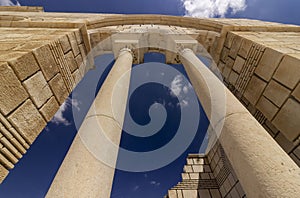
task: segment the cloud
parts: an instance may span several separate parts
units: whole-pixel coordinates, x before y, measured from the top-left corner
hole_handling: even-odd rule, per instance
[[[170,94],[173,96],[177,96],[179,100],[179,103],[176,105],[179,107],[185,107],[189,105],[189,101],[188,103],[189,98],[188,95],[191,88],[192,90],[192,87],[190,83],[185,81],[182,75],[178,75],[176,76],[175,76],[171,83],[170,87],[171,91]],[[172,107],[172,104],[168,103],[169,106]]]
[[[150,184],[156,186],[160,186],[160,183],[155,181],[151,181]]]
[[[137,185],[133,187],[133,191],[136,191],[141,187]]]
[[[174,96],[179,96],[181,94],[182,90],[183,84],[182,85],[183,77],[181,75],[177,75],[177,77],[176,75],[171,83],[171,94]]]
[[[62,124],[66,126],[70,125],[71,124],[63,115],[66,110],[72,106],[76,108],[79,112],[80,111],[79,104],[78,100],[72,99],[68,97],[65,102],[61,105],[59,109],[54,116],[51,121],[53,123],[58,124],[56,125]]]
[[[246,7],[246,0],[181,0],[182,3],[185,10],[185,15],[188,16],[203,18],[216,17],[218,16],[223,17],[229,12],[233,14],[239,11],[243,11]]]
[[[0,6],[20,6],[20,3],[16,0],[0,0]]]

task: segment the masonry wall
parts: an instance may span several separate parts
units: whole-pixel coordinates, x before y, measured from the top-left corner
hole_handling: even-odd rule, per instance
[[[300,34],[299,32],[228,32],[222,51],[218,66],[222,73],[225,83],[229,88],[240,100],[269,133],[300,167],[300,124],[299,120],[300,114]]]
[[[171,188],[168,192],[167,198],[221,198],[226,197],[239,198],[246,197],[245,193],[226,156],[222,147],[218,141],[207,155],[195,154],[191,154],[188,156],[186,165],[184,167],[182,175],[182,181],[178,183],[175,187]]]
[[[83,59],[85,58],[87,50],[80,29],[71,28],[11,27],[6,27],[2,25],[0,28],[0,111],[0,182],[2,182],[9,172],[23,155],[56,112],[72,90],[84,74],[84,68]]]

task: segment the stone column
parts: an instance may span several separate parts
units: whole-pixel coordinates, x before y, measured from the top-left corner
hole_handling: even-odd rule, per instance
[[[77,197],[84,197],[107,198],[110,196],[117,158],[119,145],[124,118],[130,80],[130,74],[133,58],[130,49],[122,49],[93,103],[78,132],[47,194],[47,198],[68,197],[72,198]]]
[[[232,94],[222,83],[199,59],[190,49],[185,49],[180,52],[181,60],[188,75],[199,99],[207,115],[211,122],[212,128],[216,130],[220,129],[221,133],[219,139],[246,193],[247,197],[298,197],[300,193],[300,172],[299,168],[246,109]],[[220,98],[224,98],[225,94],[227,100],[223,101],[213,96],[218,96],[221,92]]]

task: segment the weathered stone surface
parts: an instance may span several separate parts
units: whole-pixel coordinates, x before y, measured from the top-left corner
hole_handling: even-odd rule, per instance
[[[63,35],[60,39],[59,37],[59,41],[63,50],[64,54],[65,53],[71,50],[71,46],[68,38],[65,34],[64,37]]]
[[[69,52],[65,55],[66,60],[71,71],[72,72],[74,72],[78,67],[75,59],[72,52],[71,51]]]
[[[246,88],[244,95],[244,96],[251,104],[255,105],[262,94],[264,90],[265,86],[266,88],[267,83],[255,76],[252,76],[252,77],[249,83]]]
[[[71,46],[74,56],[77,56],[80,52],[76,39],[75,35],[74,33],[70,33],[69,35],[68,33],[68,36]]]
[[[45,77],[48,82],[54,75],[56,75],[59,71],[56,62],[51,51],[48,44],[37,49],[33,52],[38,62]]]
[[[282,133],[279,133],[276,137],[275,139],[280,146],[288,153],[291,152],[294,147],[293,143],[286,138]]]
[[[68,97],[69,93],[64,82],[60,73],[58,73],[53,79],[49,81],[49,84],[55,96],[59,103],[60,104],[62,104],[65,100]]]
[[[12,67],[16,74],[20,80],[23,80],[30,76],[39,70],[39,67],[32,53],[27,53],[19,58],[9,61],[9,63]]]
[[[236,72],[232,71],[229,76],[228,81],[233,85],[235,85],[239,76]]]
[[[256,106],[258,110],[260,110],[268,120],[272,120],[272,119],[275,115],[277,113],[278,109],[276,106],[263,96],[259,99],[259,100]]]
[[[34,75],[22,83],[28,92],[36,106],[39,108],[52,96],[52,93],[42,73],[42,72],[39,71]]]
[[[286,86],[291,89],[294,89],[300,79],[300,59],[297,58],[292,56],[293,55],[285,55],[283,59],[275,73],[273,78],[274,78]]]
[[[292,99],[288,99],[272,122],[287,138],[288,140],[292,141],[300,135],[300,129],[299,115],[300,109],[300,103]]]
[[[5,167],[0,164],[0,185],[4,179],[5,179],[9,172]]]
[[[299,103],[300,101],[300,82],[297,87],[295,89],[292,94],[298,101]]]
[[[78,67],[79,69],[80,67],[83,63],[83,59],[81,55],[78,55],[78,57],[77,55],[75,59]]]
[[[184,190],[182,191],[183,193],[183,197],[186,198],[198,198],[197,191],[198,190]]]
[[[23,104],[15,111],[8,117],[8,119],[17,130],[25,137],[28,142],[32,143],[45,126],[46,124],[45,120],[42,117],[38,111],[30,100],[28,100]]]
[[[250,50],[253,43],[253,42],[247,39],[243,39],[242,43],[241,44],[240,48],[238,52],[238,56],[239,55],[244,58],[247,58],[247,56]]]
[[[271,80],[269,84],[267,86],[263,94],[265,96],[270,100],[276,105],[279,107],[281,107],[285,100],[289,97],[290,93],[290,90],[281,85],[275,81],[273,80]]]
[[[27,92],[26,91],[23,87],[11,68],[5,63],[0,63],[0,94],[0,109],[3,114],[6,115],[14,109],[24,101],[25,101],[28,96]]]
[[[279,64],[283,56],[283,54],[275,50],[270,48],[266,48],[266,49],[255,71],[256,74],[265,80],[268,81],[270,80]]]
[[[235,59],[239,50],[243,39],[241,38],[243,37],[238,36],[234,36],[234,38],[232,44],[230,48],[229,56],[233,58],[234,59]]]
[[[239,56],[238,55],[235,61],[233,67],[233,71],[234,69],[237,73],[241,73],[241,71],[244,65],[245,61],[245,59],[244,59]]]
[[[83,40],[80,30],[78,30],[74,32],[78,45],[79,44],[83,43]]]
[[[40,110],[41,114],[43,115],[46,120],[46,121],[50,121],[55,114],[59,108],[59,105],[54,96],[50,98],[47,102]]]

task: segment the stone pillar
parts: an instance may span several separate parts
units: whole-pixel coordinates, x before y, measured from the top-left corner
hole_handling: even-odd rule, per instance
[[[117,158],[119,145],[122,129],[127,101],[130,78],[130,74],[133,58],[130,49],[122,49],[117,59],[101,88],[78,132],[47,194],[47,198],[54,197],[68,197],[72,198],[77,197],[94,197],[108,198],[110,196]],[[113,143],[111,146],[109,143]]]
[[[300,171],[298,167],[246,109],[231,93],[221,82],[198,58],[191,49],[186,49],[180,52],[181,60],[188,75],[199,99],[211,123],[214,130],[221,129],[219,140],[243,187],[246,193],[247,197],[279,197],[298,197],[300,193]],[[219,92],[227,97],[225,102],[213,97],[216,93]],[[218,115],[213,115],[212,112],[215,112]],[[226,111],[223,111],[225,107]]]

